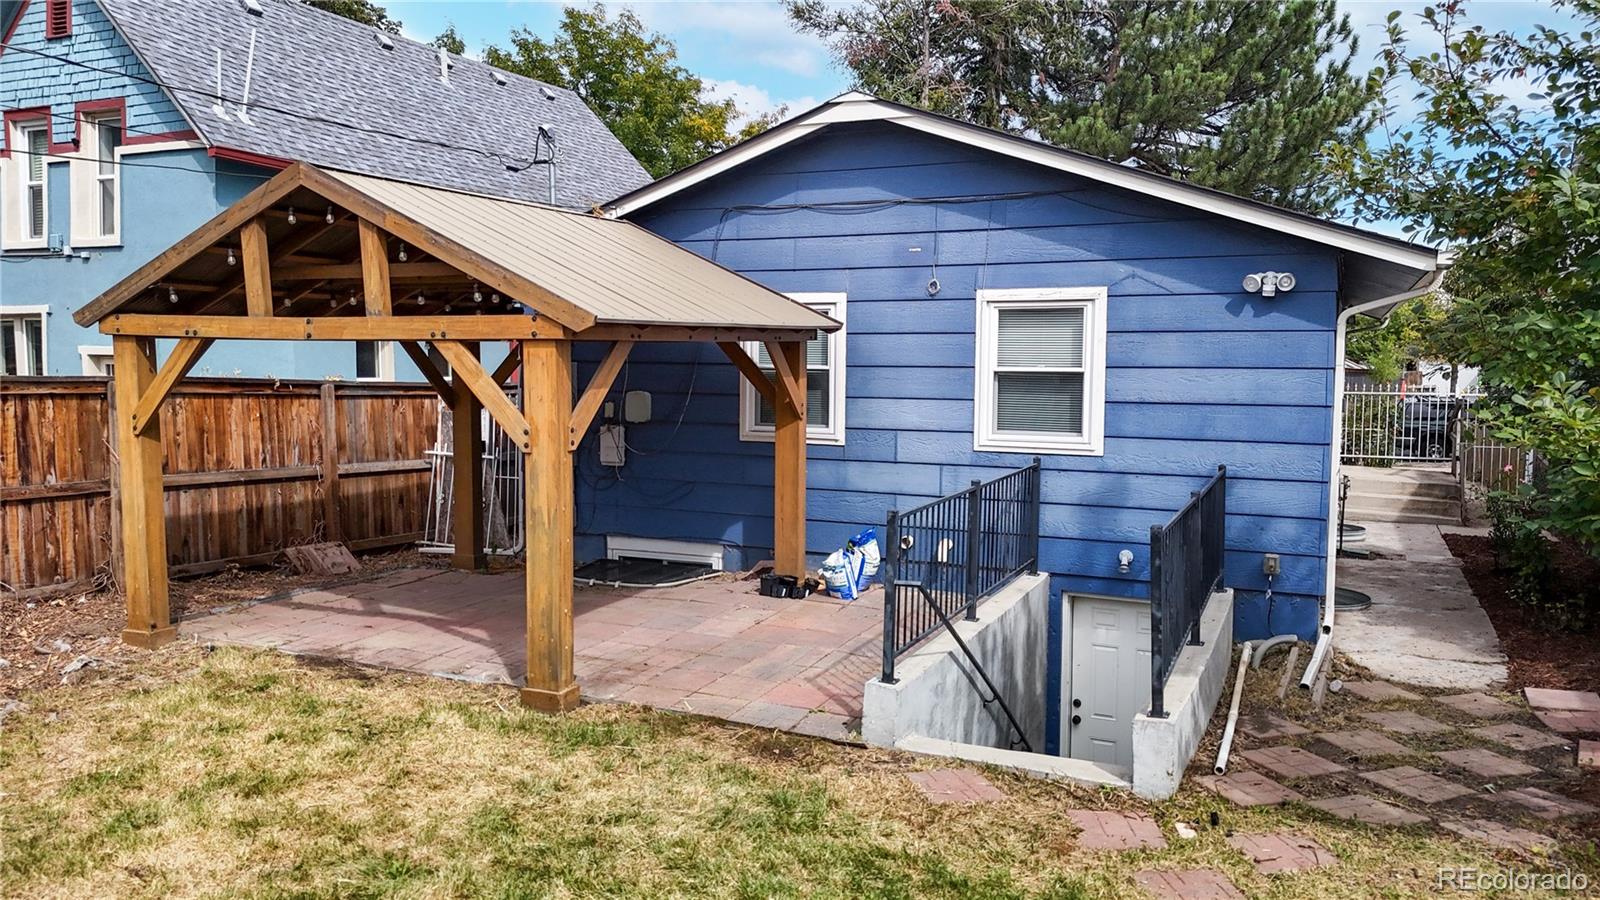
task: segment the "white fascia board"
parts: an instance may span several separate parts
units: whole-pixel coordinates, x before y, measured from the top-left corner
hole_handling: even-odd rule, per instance
[[[674,194],[710,179],[751,159],[758,157],[811,133],[825,126],[809,122],[772,129],[689,170],[666,177],[626,197],[624,201],[608,207],[605,211],[607,218],[619,218]]]

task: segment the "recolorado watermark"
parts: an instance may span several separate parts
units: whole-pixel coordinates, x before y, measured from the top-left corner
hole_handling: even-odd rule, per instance
[[[1561,891],[1579,893],[1590,891],[1591,879],[1587,873],[1566,871],[1537,871],[1514,869],[1500,869],[1488,870],[1475,867],[1440,867],[1437,874],[1437,889],[1468,892],[1489,891]]]

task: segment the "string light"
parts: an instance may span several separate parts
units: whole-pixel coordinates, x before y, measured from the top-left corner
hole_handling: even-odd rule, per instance
[[[297,224],[297,219],[292,205],[288,210],[287,219],[288,224],[293,225]]]
[[[407,260],[406,244],[401,243],[399,248],[398,259],[399,262],[406,262]]]
[[[230,245],[227,250],[227,263],[230,267],[237,265],[237,260],[233,249]]]
[[[475,304],[481,304],[484,299],[478,284],[474,282],[474,288],[472,297]]]
[[[496,305],[500,303],[500,295],[496,292],[491,294],[490,300],[491,304],[495,304]]]
[[[330,205],[325,216],[325,222],[330,225],[334,224],[335,218],[334,207]]]
[[[354,306],[357,302],[357,297],[354,291],[352,290],[347,301],[347,305]]]
[[[419,291],[416,296],[415,303],[420,306],[425,304],[425,298],[423,293]]]

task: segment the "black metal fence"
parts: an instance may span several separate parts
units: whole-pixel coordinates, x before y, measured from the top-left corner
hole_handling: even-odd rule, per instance
[[[974,481],[968,488],[903,513],[889,511],[882,569],[885,590],[882,681],[894,684],[894,660],[942,626],[942,619],[960,612],[969,620],[976,618],[977,603],[1022,573],[1038,571],[1040,480],[1040,461],[1036,457],[1031,465],[986,482]]]
[[[1151,569],[1150,592],[1152,687],[1151,717],[1165,717],[1164,688],[1184,644],[1200,645],[1200,622],[1208,597],[1222,586],[1226,505],[1226,467],[1219,465],[1216,474],[1164,525],[1151,527]]]

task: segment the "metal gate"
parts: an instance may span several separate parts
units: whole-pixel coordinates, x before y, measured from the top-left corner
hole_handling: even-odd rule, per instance
[[[484,413],[481,428],[484,439],[483,475],[483,497],[485,509],[484,550],[488,554],[511,555],[522,552],[524,536],[524,493],[522,487],[525,462],[524,455],[504,431]],[[441,401],[434,449],[426,452],[431,463],[429,496],[423,537],[418,543],[418,550],[427,553],[453,553],[453,466],[451,409]],[[520,388],[513,384],[505,389],[508,397],[520,409]]]
[[[1486,437],[1476,425],[1472,408],[1480,394],[1439,392],[1398,382],[1389,384],[1349,383],[1345,388],[1342,458],[1347,463],[1369,465],[1402,462],[1454,462],[1459,459],[1464,431],[1480,439]]]

